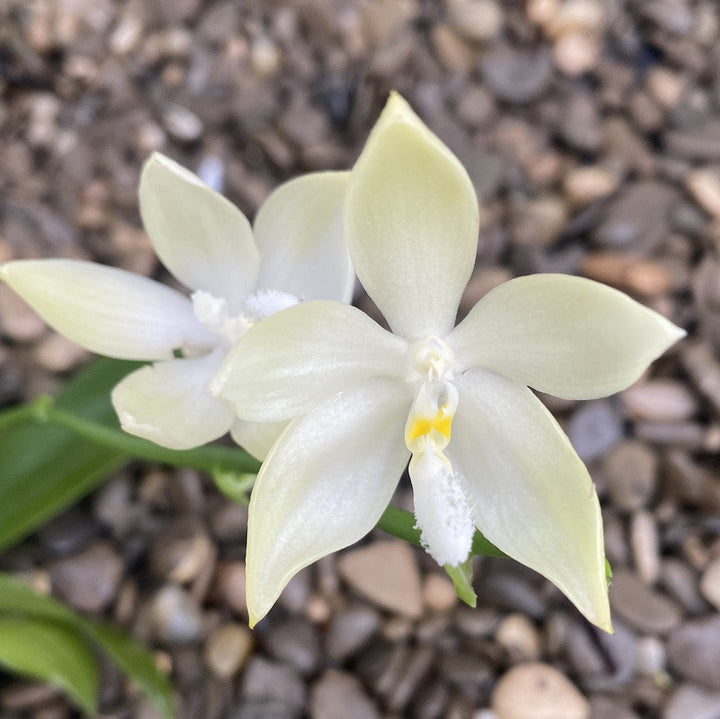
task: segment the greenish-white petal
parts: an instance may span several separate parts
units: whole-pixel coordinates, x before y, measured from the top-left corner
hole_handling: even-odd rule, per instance
[[[686,333],[660,315],[615,289],[591,280],[561,274],[539,274],[517,278],[501,284],[480,300],[465,319],[445,340],[456,355],[459,369],[483,367],[544,392],[568,399],[587,399],[605,396],[624,389],[640,377],[649,364]]]
[[[590,475],[553,417],[529,389],[492,372],[473,369],[457,379],[459,402],[452,429],[452,437],[446,453],[456,471],[464,477],[465,494],[469,499],[475,524],[490,541],[513,558],[539,572],[556,585],[591,622],[608,631],[611,627],[604,559],[603,530],[598,499]]]
[[[247,548],[247,603],[251,627],[268,612],[287,583],[299,570],[323,556],[352,544],[372,529],[387,506],[409,457],[403,438],[403,429],[410,401],[401,381],[374,377],[337,395],[291,423],[269,453],[258,476],[250,501]]]
[[[231,427],[234,417],[231,411],[222,403],[207,393],[206,388],[208,381],[222,360],[223,350],[218,350],[202,357],[177,359],[161,362],[143,367],[130,374],[113,389],[112,401],[123,428],[126,432],[152,441],[162,446],[174,449],[190,449],[207,443],[224,435]]]
[[[355,278],[343,232],[343,203],[350,172],[312,172],[286,182],[273,192],[259,210],[254,223],[255,239],[261,254],[258,287],[285,291],[303,300],[328,299],[349,302],[352,298]]]
[[[230,430],[233,440],[259,461],[263,461],[273,445],[287,425],[287,422],[274,422],[268,423],[252,422],[236,419]]]
[[[478,203],[472,183],[458,159],[422,122],[400,96],[393,92],[352,172],[346,200],[345,229],[351,257],[359,279],[395,332],[409,340],[417,340],[430,335],[444,337],[453,327],[460,298],[472,271],[476,254],[478,231]]]
[[[157,254],[167,269],[186,286],[194,290],[202,290],[226,299],[234,307],[238,307],[243,298],[255,289],[259,263],[259,254],[254,241],[250,223],[240,210],[224,197],[210,188],[191,172],[163,155],[155,152],[144,165],[140,181],[139,198],[142,220]]]
[[[287,420],[306,412],[332,395],[364,379],[375,376],[401,376],[406,370],[407,342],[383,329],[357,308],[339,302],[315,301],[300,304],[275,314],[260,322],[236,342],[211,384],[210,391],[233,404],[239,418],[257,422],[274,422]]]
[[[178,292],[153,280],[112,267],[83,261],[60,259],[10,261],[0,266],[0,277],[54,329],[88,350],[120,359],[151,360],[172,357],[174,349],[185,347],[206,348],[214,346],[218,339],[196,320],[190,300]]]

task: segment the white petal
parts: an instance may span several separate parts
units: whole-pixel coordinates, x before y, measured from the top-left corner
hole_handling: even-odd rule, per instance
[[[338,302],[316,301],[297,305],[269,317],[258,324],[237,341],[210,386],[212,392],[233,404],[240,419],[262,422],[273,422],[287,420],[305,412],[336,393],[366,378],[382,375],[399,376],[404,372],[407,343],[384,330],[360,310]]]
[[[409,474],[412,482],[415,514],[418,527],[421,531],[421,541],[435,561],[442,565],[457,566],[466,560],[471,548],[474,530],[471,514],[460,479],[455,475],[449,462],[443,456],[436,454],[429,445],[427,450],[413,454],[409,467]]]
[[[259,461],[263,461],[273,445],[287,425],[287,422],[266,423],[252,422],[236,419],[231,428],[231,435],[234,441]]]
[[[282,290],[304,300],[327,299],[349,302],[352,298],[355,278],[343,232],[343,202],[350,172],[319,172],[304,175],[281,185],[270,195],[257,214],[254,224],[255,238],[261,255],[258,287]]]
[[[396,380],[374,378],[361,383],[331,399],[289,425],[265,460],[252,493],[249,511],[247,554],[247,602],[251,626],[268,612],[286,584],[299,570],[321,557],[350,545],[371,530],[388,504],[409,457],[403,438],[403,426],[410,402],[404,387]]]
[[[202,357],[186,359],[175,359],[143,367],[130,374],[115,387],[112,393],[112,401],[124,430],[131,434],[150,440],[162,446],[174,449],[188,449],[205,444],[225,434],[233,423],[233,414],[227,407],[207,393],[206,385],[222,359],[222,351],[218,350]]]
[[[614,289],[587,279],[557,274],[540,274],[513,279],[498,286],[480,300],[466,318],[445,340],[455,353],[459,369],[475,366],[487,368],[526,385],[563,398],[586,399],[605,396],[626,388],[644,372],[647,366],[686,333],[663,317]]]
[[[161,154],[155,152],[143,167],[139,191],[140,209],[144,225],[158,256],[170,272],[185,285],[194,290],[203,290],[227,300],[236,308],[244,297],[254,290],[258,272],[259,254],[254,242],[251,226],[242,212],[224,197],[207,186],[193,173]]]
[[[430,335],[444,337],[453,327],[460,297],[471,274],[476,254],[478,230],[478,204],[472,183],[459,161],[441,141],[428,130],[399,95],[392,94],[353,170],[347,193],[345,222],[346,234],[352,260],[359,279],[394,331],[409,340],[417,340]]]
[[[611,629],[604,559],[602,522],[598,500],[589,474],[552,416],[530,390],[491,372],[472,370],[457,380],[460,401],[453,423],[452,438],[446,452],[455,469],[464,475],[466,492],[471,502],[475,524],[491,542],[512,557],[542,574],[557,586],[590,621],[607,630]]]
[[[195,319],[190,300],[171,288],[144,277],[111,267],[88,262],[62,259],[22,260],[8,262],[0,267],[0,277],[48,323],[57,331],[83,347],[96,353],[123,359],[151,360],[172,357],[173,350],[185,346],[200,348],[213,346],[218,340]]]

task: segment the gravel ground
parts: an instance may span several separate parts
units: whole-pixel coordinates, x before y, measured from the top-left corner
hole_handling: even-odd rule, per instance
[[[483,204],[477,268],[461,306],[465,311],[489,289],[513,275],[555,270],[598,279],[628,292],[689,330],[689,337],[654,365],[646,377],[618,397],[579,403],[546,399],[590,469],[604,505],[607,553],[616,573],[611,593],[616,635],[610,638],[589,626],[551,585],[513,562],[481,559],[475,564],[479,609],[459,606],[447,579],[426,555],[376,531],[364,544],[318,562],[292,581],[277,606],[253,633],[245,627],[243,551],[247,510],[224,501],[204,475],[139,464],[126,468],[94,495],[1,559],[4,569],[33,569],[58,597],[82,612],[111,619],[154,648],[176,687],[183,719],[400,719],[720,719],[720,483],[717,476],[720,423],[720,49],[718,5],[714,0],[358,0],[227,0],[0,0],[0,259],[56,256],[90,258],[149,275],[164,276],[139,225],[136,195],[139,170],[148,153],[158,148],[211,180],[224,177],[224,192],[251,217],[273,186],[299,172],[350,166],[391,89],[397,88],[466,165]],[[0,406],[54,390],[90,356],[51,332],[0,284]],[[40,685],[7,679],[0,687],[1,718],[66,719],[76,715],[56,691]],[[104,677],[101,705],[104,719],[156,716],[110,667]],[[411,499],[403,484],[397,500],[407,507]],[[368,299],[359,294],[357,304],[373,313]]]

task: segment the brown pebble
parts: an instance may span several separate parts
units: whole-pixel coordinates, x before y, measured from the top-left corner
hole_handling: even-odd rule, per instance
[[[720,610],[720,558],[716,558],[709,563],[703,572],[700,582],[700,590],[703,597],[718,610]]]
[[[251,654],[254,642],[252,633],[247,627],[234,623],[223,623],[213,630],[206,641],[204,653],[206,664],[215,675],[223,679],[228,679],[234,676],[243,666]]]
[[[635,568],[640,579],[647,585],[653,585],[657,580],[660,573],[660,562],[659,539],[657,524],[653,515],[645,510],[639,510],[632,515],[630,523],[630,543],[633,554]]]
[[[506,650],[510,663],[516,663],[522,661],[539,660],[541,652],[541,643],[539,634],[533,622],[525,614],[513,613],[503,619],[498,626],[495,635],[496,642]]]
[[[715,167],[707,167],[697,169],[688,174],[686,181],[686,186],[690,193],[702,208],[715,217],[720,217],[720,171]]]
[[[656,488],[658,463],[655,453],[644,443],[634,440],[623,440],[614,447],[604,460],[603,468],[607,483],[608,491],[613,504],[622,511],[633,511],[646,506],[654,494]]]
[[[711,402],[716,413],[720,414],[720,365],[709,346],[702,342],[686,342],[682,345],[681,358],[684,366],[698,390]]]
[[[423,604],[430,610],[434,612],[446,612],[453,608],[457,602],[457,596],[453,585],[449,578],[440,574],[434,572],[427,575],[423,582],[422,590]]]
[[[579,691],[562,673],[552,666],[537,662],[529,662],[515,666],[501,677],[492,694],[491,706],[498,719],[589,719],[589,704]]]
[[[42,319],[8,286],[0,281],[0,332],[12,340],[21,343],[29,343],[41,337],[46,331],[46,326]]]
[[[385,608],[412,618],[418,618],[422,611],[422,595],[419,570],[413,549],[405,542],[392,540],[374,542],[361,548],[352,550],[342,555],[338,561],[338,569],[342,578],[361,594],[373,602]]]
[[[108,607],[117,594],[123,576],[124,566],[123,560],[108,543],[98,542],[79,553],[55,561],[49,568],[53,586],[60,596],[74,608],[89,612],[97,613]]]
[[[633,628],[641,632],[652,634],[666,634],[681,622],[682,617],[679,607],[669,598],[645,586],[634,572],[624,568],[614,570],[612,584],[609,595],[611,607],[616,614]]]
[[[66,372],[76,367],[89,357],[88,352],[63,336],[52,332],[39,345],[35,351],[35,355],[39,365],[49,371],[59,373]]]
[[[564,190],[571,204],[578,207],[586,205],[609,196],[616,190],[620,182],[620,177],[615,173],[599,165],[592,165],[573,168],[566,174],[563,184]]]
[[[643,296],[652,297],[663,294],[669,290],[672,280],[666,267],[652,260],[617,252],[598,252],[588,255],[583,261],[581,267],[581,273],[587,277]]]
[[[246,590],[246,572],[244,562],[238,561],[225,561],[218,566],[216,574],[216,589],[217,593],[224,603],[233,611],[242,616],[247,617]]]
[[[678,381],[666,378],[661,378],[637,383],[626,390],[622,394],[623,403],[628,414],[632,419],[670,422],[687,420],[694,416],[698,410],[698,404],[694,395],[690,393],[686,385]]]

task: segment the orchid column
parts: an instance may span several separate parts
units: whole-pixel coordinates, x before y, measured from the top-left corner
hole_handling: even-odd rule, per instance
[[[239,340],[216,375],[210,389],[232,402],[239,417],[254,422],[292,421],[269,453],[259,475],[250,504],[247,562],[247,598],[252,625],[267,613],[290,578],[304,566],[363,537],[373,527],[388,504],[408,460],[421,541],[440,564],[458,565],[469,555],[474,527],[510,556],[540,572],[558,586],[593,623],[611,631],[599,504],[590,476],[562,431],[528,386],[566,398],[595,398],[621,390],[637,379],[649,363],[685,333],[671,323],[618,291],[588,280],[559,275],[538,275],[511,280],[492,291],[453,329],[460,297],[473,270],[478,232],[478,205],[470,179],[457,158],[427,129],[402,98],[393,93],[352,173],[345,204],[346,237],[357,275],[393,330],[389,333],[357,309],[334,302],[306,302],[262,321]]]

